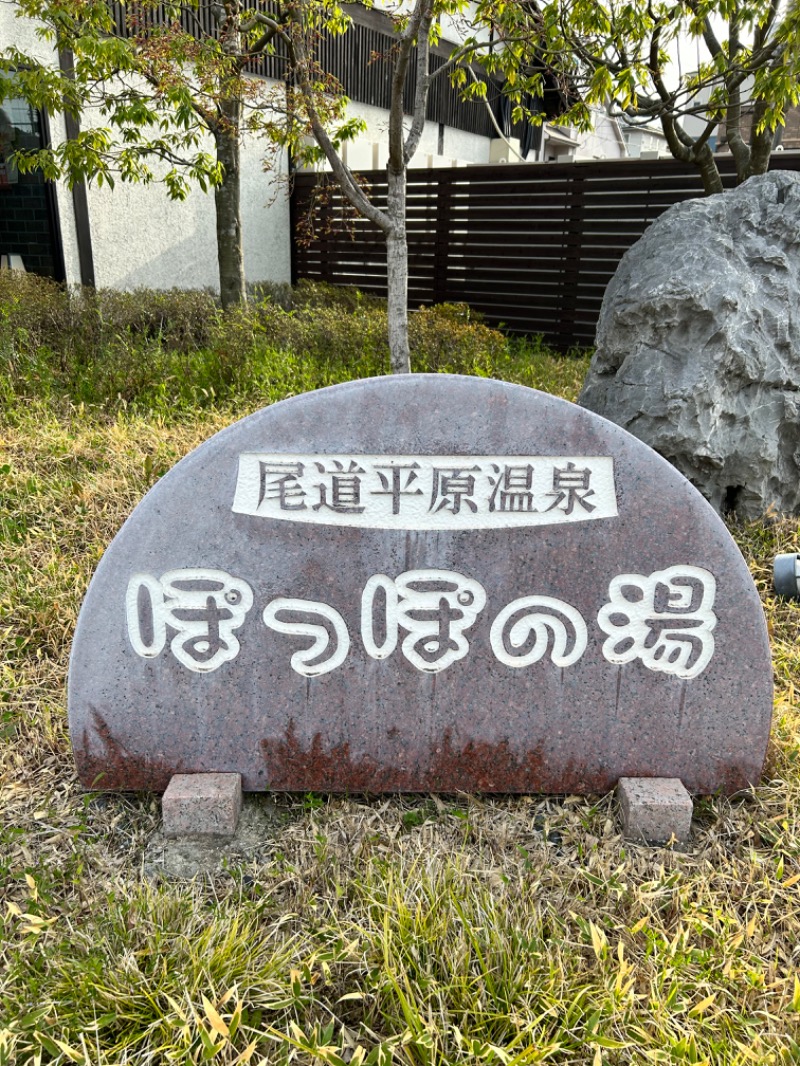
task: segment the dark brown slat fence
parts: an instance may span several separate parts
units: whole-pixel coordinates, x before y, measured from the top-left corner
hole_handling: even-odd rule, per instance
[[[487,321],[518,334],[542,334],[559,348],[592,344],[604,291],[624,252],[639,238],[650,223],[672,205],[703,194],[697,171],[673,160],[609,162],[484,166],[409,171],[408,189],[409,301],[411,307],[446,301],[462,301],[485,314]],[[334,185],[326,204],[318,210],[315,238],[308,244],[293,238],[293,281],[301,278],[352,285],[379,295],[386,295],[386,248],[378,228],[358,217],[343,230],[334,223],[342,214],[342,195]],[[296,174],[292,205],[295,227],[309,210],[319,174]],[[377,204],[385,205],[386,177],[383,171],[365,172]],[[772,169],[800,170],[800,152],[774,155]],[[720,166],[726,187],[735,185],[732,160],[721,159]]]

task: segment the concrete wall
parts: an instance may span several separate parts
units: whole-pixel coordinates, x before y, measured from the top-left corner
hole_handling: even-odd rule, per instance
[[[490,159],[490,148],[491,142],[488,138],[447,126],[443,130],[443,151],[439,153],[439,123],[428,121],[425,125],[417,151],[410,164],[412,168],[432,166],[446,166],[458,163],[488,163]],[[386,167],[388,157],[388,131],[389,119],[387,110],[364,104],[350,102],[347,115],[363,118],[368,127],[367,131],[346,147],[346,161],[353,170],[361,170]],[[406,129],[411,121],[406,118]],[[475,107],[485,106],[476,102]],[[322,169],[329,169],[326,164]]]

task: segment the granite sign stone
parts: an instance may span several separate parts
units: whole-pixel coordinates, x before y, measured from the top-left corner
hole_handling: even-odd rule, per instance
[[[682,475],[630,434],[580,407],[520,386],[449,375],[412,375],[355,382],[300,396],[261,410],[202,444],[156,484],[126,522],[98,567],[79,617],[70,667],[69,724],[82,783],[92,788],[165,790],[174,774],[240,774],[244,790],[588,792],[609,790],[621,778],[676,778],[694,793],[731,792],[759,781],[773,709],[770,655],[762,608],[746,565],[720,519]]]

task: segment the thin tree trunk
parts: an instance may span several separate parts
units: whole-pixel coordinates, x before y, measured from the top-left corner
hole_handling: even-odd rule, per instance
[[[388,211],[391,221],[391,228],[387,233],[388,334],[389,338],[391,373],[409,373],[411,369],[408,336],[408,257],[406,227],[406,168],[395,170],[390,164],[388,170]]]
[[[712,151],[706,143],[698,152],[694,161],[700,172],[706,195],[711,195],[724,192],[724,190],[719,170]]]
[[[770,165],[772,148],[774,143],[775,133],[771,130],[765,130],[760,134],[754,134],[752,140],[752,146],[750,160],[746,172],[738,178],[740,183],[753,176],[767,173]]]
[[[240,173],[240,145],[239,136],[241,103],[237,98],[221,102],[221,121],[215,133],[217,157],[223,168],[222,184],[215,187],[216,226],[221,302],[224,309],[245,302],[246,296],[242,238]]]
[[[771,154],[775,139],[775,130],[766,127],[759,132],[756,128],[764,118],[767,107],[766,101],[757,100],[753,111],[750,142],[750,157],[746,171],[738,176],[739,184],[752,176],[766,173],[769,169]]]

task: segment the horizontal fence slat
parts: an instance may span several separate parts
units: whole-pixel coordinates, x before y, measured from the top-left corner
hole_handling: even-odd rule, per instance
[[[625,160],[582,163],[471,166],[408,171],[407,217],[409,256],[409,302],[412,307],[440,302],[464,302],[484,314],[488,322],[518,334],[543,334],[552,344],[564,348],[592,343],[605,289],[626,250],[635,243],[651,223],[672,206],[703,195],[697,170],[673,160]],[[318,182],[327,185],[328,204],[322,211],[317,236],[304,245],[293,240],[293,277],[357,286],[370,294],[386,295],[386,247],[380,229],[362,218],[353,218],[338,232],[333,224],[352,213],[328,174],[300,173],[294,177],[293,218],[307,218]],[[385,171],[364,172],[374,204],[385,209],[387,192]],[[800,152],[773,156],[772,169],[800,170]],[[721,156],[716,158],[725,188],[736,185],[734,161]]]

